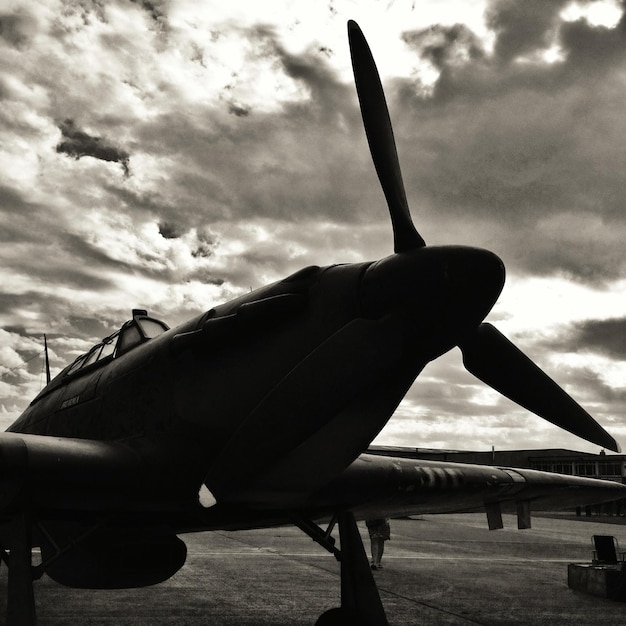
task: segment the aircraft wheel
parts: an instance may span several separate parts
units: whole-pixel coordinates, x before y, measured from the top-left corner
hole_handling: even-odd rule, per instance
[[[329,610],[322,614],[315,624],[315,626],[361,626],[361,621],[358,615],[355,611],[341,607],[337,607]]]

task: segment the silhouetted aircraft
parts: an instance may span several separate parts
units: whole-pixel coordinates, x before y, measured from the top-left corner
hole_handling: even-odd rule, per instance
[[[625,487],[614,483],[531,471],[378,457],[362,453],[391,416],[424,365],[458,345],[468,370],[505,395],[553,423],[602,447],[618,450],[617,443],[595,420],[492,326],[482,323],[504,286],[503,262],[490,251],[460,246],[428,247],[413,225],[408,208],[384,94],[370,50],[357,24],[349,21],[348,30],[357,89],[370,150],[389,207],[394,235],[395,254],[375,262],[305,268],[282,280],[206,311],[173,330],[139,309],[121,328],[67,367],[48,384],[0,440],[0,541],[8,575],[8,624],[35,624],[33,580],[45,573],[64,586],[89,588],[125,588],[154,584],[169,578],[185,563],[186,547],[178,535],[194,531],[250,528],[289,523],[297,525],[341,561],[342,606],[325,614],[319,623],[386,624],[386,620],[355,521],[367,517],[486,509],[490,527],[500,527],[500,512],[508,507],[517,510],[520,528],[528,526],[531,508],[608,500],[623,496]],[[42,562],[32,565],[31,547],[40,546]],[[340,549],[331,536],[338,525]]]

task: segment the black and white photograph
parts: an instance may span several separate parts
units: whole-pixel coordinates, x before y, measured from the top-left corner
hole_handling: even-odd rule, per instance
[[[626,313],[626,2],[615,0],[110,0],[0,0],[0,625],[216,625],[553,625],[622,623],[626,596]]]

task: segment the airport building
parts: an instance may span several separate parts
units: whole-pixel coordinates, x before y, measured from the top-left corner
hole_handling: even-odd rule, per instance
[[[442,461],[511,467],[526,468],[563,474],[611,480],[626,484],[626,455],[616,454],[607,454],[603,451],[597,454],[561,449],[465,451],[383,446],[370,446],[368,453],[436,461]]]

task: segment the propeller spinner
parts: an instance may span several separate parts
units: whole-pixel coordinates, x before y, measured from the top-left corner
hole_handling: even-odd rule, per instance
[[[555,382],[491,325],[482,323],[465,335],[459,343],[466,369],[490,386],[520,405],[554,424],[589,441],[618,452],[620,447],[613,437],[607,432]],[[387,105],[379,75],[370,49],[358,24],[351,20],[347,23],[353,69],[361,112],[371,154],[388,206],[393,228],[395,253],[405,253],[418,250],[426,245],[413,223],[408,205]]]

